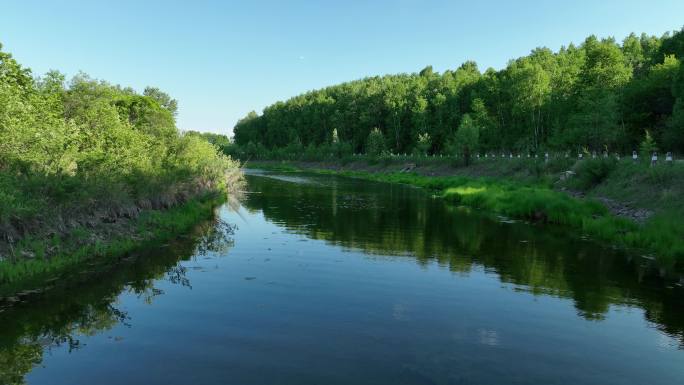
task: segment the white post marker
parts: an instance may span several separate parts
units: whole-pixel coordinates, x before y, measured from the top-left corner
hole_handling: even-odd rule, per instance
[[[639,160],[638,159],[638,155],[636,151],[633,151],[632,155],[632,159],[635,161]]]
[[[578,158],[580,161],[583,157],[583,154],[581,153],[582,152],[578,153]]]

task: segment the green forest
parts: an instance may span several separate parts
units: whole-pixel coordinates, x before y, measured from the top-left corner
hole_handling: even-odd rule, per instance
[[[262,114],[251,112],[234,127],[235,146],[229,151],[242,158],[294,158],[300,154],[321,152],[340,156],[358,153],[456,154],[466,152],[509,151],[538,154],[542,151],[630,153],[645,141],[654,151],[684,153],[684,46],[684,30],[659,36],[629,34],[621,43],[612,38],[587,37],[580,45],[569,44],[555,52],[548,48],[536,48],[527,56],[512,60],[501,71],[490,68],[482,72],[475,62],[467,61],[456,69],[437,73],[429,66],[416,73],[370,77],[308,92],[265,108]]]
[[[159,89],[148,86],[141,95],[130,88],[125,88],[79,74],[67,81],[64,74],[54,71],[37,77],[27,68],[23,67],[8,53],[2,52],[0,47],[0,235],[0,256],[3,264],[18,260],[38,260],[64,252],[63,243],[78,233],[97,233],[99,224],[114,223],[120,218],[136,218],[142,212],[169,208],[207,194],[226,190],[239,179],[238,163],[224,155],[204,138],[180,133],[175,124],[177,102]],[[110,239],[112,234],[101,234],[99,238],[83,240],[83,244],[93,244]]]

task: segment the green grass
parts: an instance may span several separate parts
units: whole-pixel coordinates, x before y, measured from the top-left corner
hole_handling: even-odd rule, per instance
[[[214,207],[223,201],[223,194],[208,194],[167,210],[149,210],[143,213],[130,224],[130,230],[137,234],[134,240],[130,234],[122,235],[103,241],[88,242],[86,238],[90,232],[85,229],[74,229],[67,239],[56,236],[46,239],[23,239],[15,249],[15,253],[30,252],[35,256],[31,259],[21,258],[16,261],[0,261],[0,296],[8,296],[23,290],[44,287],[47,281],[55,278],[59,279],[75,271],[83,270],[88,263],[105,264],[116,260],[138,249],[154,243],[164,242],[190,230],[201,221],[212,217]],[[44,250],[50,247],[59,247],[60,252],[48,258]]]
[[[592,198],[578,199],[553,189],[547,178],[540,178],[533,182],[520,182],[497,178],[476,178],[465,176],[425,176],[411,173],[316,170],[305,170],[317,173],[341,175],[375,181],[406,184],[428,189],[452,203],[476,208],[514,218],[565,226],[598,240],[652,254],[661,261],[669,263],[684,261],[684,222],[679,214],[680,210],[669,210],[668,207],[679,207],[674,201],[681,203],[681,198],[674,195],[658,202],[668,205],[655,210],[655,215],[642,224],[610,214],[607,208]],[[679,171],[665,166],[658,168],[650,168],[640,165],[627,164],[621,167],[599,160],[582,164],[588,172],[576,167],[579,177],[572,183],[578,183],[586,190],[600,185],[605,191],[609,185],[623,179],[632,180],[637,175],[640,182],[631,188],[639,190],[624,195],[631,197],[645,194],[651,182],[667,187],[680,176]],[[281,171],[305,171],[288,164],[281,164],[274,168],[269,165],[258,165],[269,169]]]

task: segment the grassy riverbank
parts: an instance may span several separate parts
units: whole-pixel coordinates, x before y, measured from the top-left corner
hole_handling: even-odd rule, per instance
[[[141,94],[130,88],[93,79],[81,73],[68,82],[62,74],[53,70],[41,77],[35,76],[5,52],[0,44],[0,296],[46,286],[73,270],[88,270],[84,264],[121,256],[149,241],[158,241],[183,232],[208,215],[218,196],[239,188],[242,179],[238,164],[201,136],[180,132],[176,126],[177,101],[155,87],[147,87]]]
[[[682,218],[681,192],[684,172],[680,164],[657,170],[631,163],[602,164],[605,160],[588,160],[571,166],[575,173],[571,178],[561,181],[550,172],[551,165],[539,165],[536,169],[525,166],[524,162],[514,166],[508,161],[494,162],[476,167],[455,167],[437,163],[414,168],[409,172],[400,171],[404,165],[389,163],[384,165],[372,164],[335,164],[279,162],[252,163],[248,166],[283,171],[309,171],[335,174],[377,181],[407,184],[431,190],[448,201],[512,217],[538,222],[562,225],[593,238],[624,247],[633,248],[652,255],[665,263],[681,263],[684,259],[684,224]],[[647,212],[643,219],[629,214],[634,212]]]
[[[12,302],[19,300],[15,295],[23,296],[37,294],[64,280],[68,280],[71,275],[83,273],[120,260],[136,250],[144,248],[148,245],[163,243],[189,231],[199,223],[212,218],[214,214],[214,208],[225,200],[225,194],[211,193],[190,200],[169,209],[145,210],[136,219],[121,219],[115,226],[109,225],[99,231],[87,228],[75,228],[68,235],[49,238],[25,238],[17,246],[16,252],[27,250],[38,253],[34,258],[20,258],[14,261],[0,261],[0,298],[6,297],[5,301]],[[48,257],[44,256],[48,249],[59,250]]]

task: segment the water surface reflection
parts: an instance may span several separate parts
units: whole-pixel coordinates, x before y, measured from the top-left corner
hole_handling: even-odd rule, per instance
[[[596,244],[558,228],[543,228],[453,207],[415,188],[326,176],[265,174],[248,176],[249,190],[239,204],[222,208],[215,220],[200,225],[195,233],[171,243],[147,250],[116,267],[83,275],[82,282],[53,291],[36,302],[0,312],[0,383],[71,384],[75,383],[254,384],[441,384],[474,383],[669,384],[684,381],[684,295],[677,270],[655,262]]]

